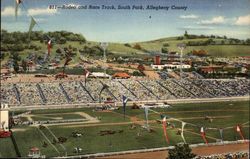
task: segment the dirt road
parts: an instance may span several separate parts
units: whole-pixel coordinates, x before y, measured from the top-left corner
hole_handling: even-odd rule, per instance
[[[225,145],[215,146],[201,147],[193,148],[192,151],[194,153],[201,156],[205,156],[213,154],[220,154],[232,152],[231,153],[235,152],[248,151],[249,151],[249,143],[246,143],[242,144],[235,144]],[[113,156],[104,157],[100,157],[97,159],[150,159],[154,158],[161,159],[166,159],[167,155],[167,151],[159,151],[155,152],[139,153],[134,154],[130,154]]]

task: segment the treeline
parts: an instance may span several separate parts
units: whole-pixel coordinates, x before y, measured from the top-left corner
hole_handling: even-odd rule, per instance
[[[33,49],[38,50],[42,48],[37,46],[33,45],[30,45],[30,42],[28,38],[29,35],[28,32],[9,32],[5,30],[2,29],[1,32],[1,51],[22,51],[25,49]],[[36,31],[32,31],[30,35],[30,40],[33,41],[40,41],[40,43],[47,43],[50,37],[52,39],[52,43],[63,44],[64,44],[68,41],[77,41],[81,43],[85,43],[86,41],[86,39],[80,34],[76,34],[71,32],[63,31],[48,32]]]
[[[181,36],[177,37],[177,40],[192,39],[206,39],[208,40],[200,41],[188,41],[187,44],[189,46],[198,46],[215,45],[250,45],[250,40],[249,38],[245,40],[241,40],[236,38],[229,38],[226,36],[222,36],[208,35],[210,36],[202,35],[196,35],[188,34],[188,33],[186,30],[183,36]]]
[[[214,41],[213,39],[210,39],[202,41],[189,41],[185,44],[188,46],[200,46],[215,45],[250,45],[250,39],[243,40],[235,39],[232,38],[230,39],[218,41]]]

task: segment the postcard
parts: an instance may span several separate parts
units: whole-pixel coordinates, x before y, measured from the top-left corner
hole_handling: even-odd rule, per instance
[[[135,159],[179,159],[208,159],[249,158],[249,122],[250,86],[250,0],[86,0],[1,0],[1,46],[0,57],[1,61],[0,124],[0,158],[94,158],[101,159],[114,158]]]

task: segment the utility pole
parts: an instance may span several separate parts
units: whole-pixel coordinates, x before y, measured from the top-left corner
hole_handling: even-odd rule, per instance
[[[106,72],[107,66],[106,68],[107,63],[106,50],[108,46],[108,43],[106,42],[101,42],[100,44],[103,50],[103,60],[105,64],[104,69],[105,76],[106,76]]]
[[[183,51],[186,47],[187,46],[183,43],[179,43],[178,45],[177,43],[177,46],[180,50],[181,51],[180,60],[180,77],[182,80],[183,74],[183,69],[182,71],[183,63]]]

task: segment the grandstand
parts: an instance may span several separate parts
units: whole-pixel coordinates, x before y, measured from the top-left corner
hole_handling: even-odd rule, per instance
[[[25,106],[36,105],[47,105],[77,104],[98,103],[101,98],[102,102],[109,100],[116,102],[121,102],[122,95],[127,96],[132,101],[166,100],[183,99],[212,98],[248,96],[250,88],[249,84],[249,80],[245,79],[191,79],[184,79],[178,80],[174,79],[160,80],[152,80],[146,79],[142,80],[124,79],[101,79],[103,80],[94,79],[89,81],[85,85],[83,81],[74,81],[33,83],[20,83],[14,84],[6,83],[2,83],[0,100],[12,106],[17,106],[21,105]],[[103,88],[104,84],[108,86],[107,88],[103,90],[101,94],[100,93]]]

